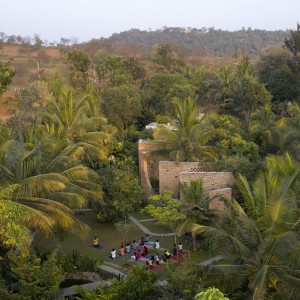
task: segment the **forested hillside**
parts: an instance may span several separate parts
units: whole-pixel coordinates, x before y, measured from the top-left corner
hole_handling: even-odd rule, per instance
[[[276,31],[269,31],[249,28],[236,31],[231,31],[217,30],[213,28],[206,29],[206,28],[199,29],[193,28],[165,27],[165,29],[153,31],[144,31],[137,29],[131,29],[131,30],[113,34],[110,38],[111,40],[135,44],[142,46],[146,49],[150,50],[153,44],[167,43],[181,45],[191,51],[196,48],[201,49],[201,46],[209,55],[220,56],[224,56],[231,55],[239,51],[247,53],[249,55],[258,55],[260,50],[264,47],[271,45],[275,45],[282,44],[282,41],[288,36],[289,32],[280,30]]]

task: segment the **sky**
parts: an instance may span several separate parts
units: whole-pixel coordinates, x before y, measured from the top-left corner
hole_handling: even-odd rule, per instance
[[[134,28],[144,30],[153,30],[160,29],[164,26],[173,27],[214,28],[233,31],[244,28],[275,30],[296,29],[297,22],[300,22],[300,0],[205,0],[95,0],[3,0],[1,4],[0,31],[10,35],[32,36],[38,33],[42,40],[59,41],[61,37],[68,38],[77,38],[80,42],[87,41],[93,38],[108,37],[114,34]]]

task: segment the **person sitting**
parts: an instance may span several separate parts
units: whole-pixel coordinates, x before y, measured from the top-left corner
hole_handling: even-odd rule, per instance
[[[116,250],[113,248],[111,252],[111,254],[110,258],[115,259],[116,259]]]
[[[149,260],[148,263],[149,268],[153,269],[154,267],[153,261],[151,260]]]
[[[122,244],[121,247],[119,250],[119,254],[120,256],[124,256],[125,252],[124,247]]]
[[[177,254],[177,246],[178,245],[174,244],[173,249],[173,256],[176,256]]]
[[[146,234],[145,242],[149,242],[150,241],[150,237],[149,234]]]
[[[96,247],[100,247],[99,241],[98,237],[94,237],[93,242],[93,246]]]
[[[141,237],[140,245],[143,246],[144,246],[144,237]]]
[[[136,260],[139,260],[141,257],[141,252],[138,248],[138,250],[136,254]]]
[[[178,246],[178,249],[180,253],[183,252],[183,246],[181,241]]]
[[[136,255],[137,257],[136,253],[136,251],[131,257],[129,261],[135,263],[137,258]]]
[[[169,251],[165,250],[164,252],[164,256],[165,260],[172,258],[171,257],[171,255]]]
[[[158,238],[155,242],[155,248],[158,249],[160,248],[160,244]]]
[[[135,240],[134,239],[131,245],[131,249],[134,251],[138,250],[137,249],[137,244]]]
[[[148,252],[148,250],[146,246],[144,246],[142,256],[147,256]]]
[[[159,265],[159,261],[160,261],[158,253],[157,253],[154,258],[155,263],[158,265]]]
[[[126,250],[125,249],[126,253],[130,253],[130,245],[128,242],[125,248]]]

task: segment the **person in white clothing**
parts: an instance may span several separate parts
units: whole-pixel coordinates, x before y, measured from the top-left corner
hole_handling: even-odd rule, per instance
[[[182,252],[183,248],[183,246],[181,242],[180,242],[178,246],[179,253],[180,252]]]
[[[110,258],[115,259],[116,259],[116,250],[113,248],[111,252],[111,254]]]
[[[158,238],[155,243],[155,248],[158,249],[160,248],[160,244]]]

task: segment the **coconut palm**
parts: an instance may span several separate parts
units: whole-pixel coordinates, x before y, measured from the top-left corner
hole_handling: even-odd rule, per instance
[[[155,139],[158,140],[160,147],[160,151],[168,152],[171,158],[176,161],[207,161],[216,159],[216,149],[208,144],[208,143],[213,136],[213,132],[206,127],[207,123],[207,116],[201,115],[199,109],[191,98],[189,97],[182,102],[178,101],[174,101],[174,106],[176,114],[176,120],[170,120],[170,127],[159,126],[154,132]]]
[[[108,159],[108,143],[111,139],[111,134],[114,130],[113,126],[109,126],[106,119],[101,114],[99,110],[100,106],[99,100],[95,98],[93,94],[86,95],[78,100],[73,97],[71,91],[62,91],[61,96],[51,101],[48,110],[44,115],[44,121],[49,127],[54,126],[58,132],[64,132],[69,146],[76,144],[84,148],[84,156],[85,160],[92,168],[96,168],[102,163],[107,163]]]
[[[210,219],[206,215],[207,211],[207,207],[209,199],[208,197],[204,195],[203,185],[201,180],[194,180],[189,183],[185,182],[180,182],[180,189],[184,197],[182,201],[184,205],[181,211],[187,215],[187,220],[178,226],[176,230],[179,235],[181,235],[185,232],[191,232],[193,225],[198,223],[201,224],[205,223]],[[196,250],[196,236],[192,235],[193,250]]]
[[[79,208],[88,205],[88,201],[102,201],[102,190],[98,183],[98,175],[90,169],[82,164],[82,159],[84,151],[83,147],[76,145],[67,146],[63,138],[60,142],[59,136],[52,131],[48,132],[45,126],[31,128],[31,132],[20,137],[19,141],[13,140],[8,140],[0,145],[0,164],[6,168],[8,176],[5,177],[5,181],[1,181],[0,185],[4,185],[5,182],[18,183],[20,186],[12,199],[31,214],[30,226],[41,229],[48,233],[52,232],[54,228],[58,226],[64,229],[74,229],[83,232],[87,227],[78,221],[73,215],[72,208]]]
[[[279,144],[279,139],[280,135],[279,128],[276,123],[276,115],[272,111],[272,105],[268,102],[264,107],[256,110],[251,116],[251,121],[249,126],[249,130],[252,136],[259,141],[263,149],[267,153],[271,146],[275,147],[274,146]]]
[[[295,103],[290,104],[288,108],[288,112],[289,116],[281,119],[281,125],[283,129],[282,142],[281,140],[282,147],[282,151],[289,151],[293,156],[299,160],[300,158],[300,107],[298,103],[294,102]]]
[[[206,277],[220,286],[224,285],[229,290],[246,286],[253,299],[268,299],[276,296],[276,299],[298,299],[300,295],[300,259],[299,255],[300,247],[300,215],[297,206],[297,200],[293,191],[295,181],[299,178],[300,170],[299,168],[287,176],[280,175],[277,169],[273,168],[274,162],[267,162],[266,172],[261,172],[251,186],[243,176],[239,175],[238,185],[245,201],[245,208],[241,207],[237,201],[228,202],[229,209],[225,212],[220,214],[220,222],[215,226],[194,225],[192,230],[194,234],[201,234],[205,235],[210,244],[211,249],[216,249],[223,254],[228,263],[203,267],[203,271]]]

